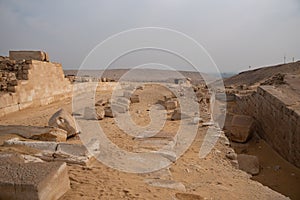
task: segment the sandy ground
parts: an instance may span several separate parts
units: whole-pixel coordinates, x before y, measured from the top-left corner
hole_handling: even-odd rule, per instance
[[[68,166],[71,183],[71,189],[60,199],[174,199],[184,200],[193,199],[284,199],[284,197],[259,183],[251,180],[249,175],[232,167],[229,160],[224,157],[229,148],[220,141],[218,142],[208,156],[202,159],[198,156],[200,147],[203,141],[207,128],[199,126],[197,135],[194,141],[188,150],[174,163],[169,166],[169,171],[168,178],[181,183],[185,186],[186,191],[150,186],[145,182],[145,178],[154,177],[158,179],[163,179],[166,174],[159,172],[148,174],[135,174],[122,172],[108,167],[97,161],[93,162],[91,166],[87,167],[76,165],[70,165]],[[247,148],[247,153],[258,155],[263,167],[261,175],[252,178],[272,187],[278,191],[285,192],[295,199],[300,196],[296,188],[299,184],[299,172],[286,163],[277,161],[282,169],[274,172],[266,166],[275,166],[274,161],[282,159],[279,157],[274,157],[274,152],[265,146],[263,142],[251,144]],[[0,125],[23,125],[46,126],[49,118],[60,108],[64,108],[71,113],[71,99],[67,99],[62,102],[57,102],[47,106],[23,110],[0,118]],[[141,96],[141,103],[132,104],[130,108],[133,120],[138,124],[144,125],[149,122],[149,118],[147,110],[150,105],[162,98],[166,91],[158,86],[150,86],[139,92]],[[104,129],[107,137],[121,148],[131,151],[134,144],[132,137],[124,134],[116,125],[113,118],[106,118],[98,122]],[[167,120],[163,130],[172,133],[176,133],[179,121],[171,121]],[[33,153],[15,146],[9,149],[4,147],[0,147],[1,151],[20,151],[28,154]],[[97,99],[110,97],[111,91],[97,91]],[[8,138],[12,136],[1,136],[0,143],[4,138]],[[73,139],[68,142],[81,142],[77,139]],[[294,189],[283,185],[295,185]],[[265,158],[271,157],[270,162]]]

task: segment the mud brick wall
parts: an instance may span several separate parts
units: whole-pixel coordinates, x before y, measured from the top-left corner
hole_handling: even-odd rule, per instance
[[[254,117],[258,123],[257,131],[261,137],[265,139],[281,156],[291,163],[300,168],[300,109],[296,109],[291,106],[296,103],[292,99],[287,97],[281,92],[277,90],[272,86],[260,86],[255,93],[245,96],[237,96],[236,101],[235,112],[239,114],[245,114],[250,115]]]

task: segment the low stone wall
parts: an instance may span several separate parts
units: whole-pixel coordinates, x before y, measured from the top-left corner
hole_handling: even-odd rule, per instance
[[[300,109],[296,109],[290,105],[295,105],[295,101],[288,97],[280,91],[275,89],[273,86],[261,86],[257,88],[257,92],[252,93],[251,95],[241,96],[236,96],[236,103],[235,112],[239,114],[244,114],[252,116],[255,118],[258,124],[257,130],[258,134],[268,142],[280,155],[291,163],[300,168]]]
[[[13,60],[7,57],[1,57],[0,62],[0,117],[29,107],[35,107],[49,104],[53,102],[62,100],[72,96],[74,92],[75,94],[93,90],[95,83],[92,82],[78,83],[71,84],[68,78],[65,78],[61,64],[48,62],[49,61],[29,60],[21,59],[23,55],[19,53],[14,57],[19,56],[20,60]],[[105,88],[113,87],[107,83],[103,83]],[[25,56],[32,55],[26,52]],[[34,54],[41,55],[37,52],[34,52]],[[14,54],[10,52],[10,54]]]
[[[70,94],[72,90],[72,86],[68,80],[69,79],[64,78],[62,67],[60,64],[40,61],[34,60],[29,60],[20,65],[16,64],[11,67],[16,69],[20,66],[21,70],[7,70],[11,73],[15,73],[17,78],[15,83],[12,89],[8,90],[3,90],[0,95],[0,116],[32,106],[36,106],[45,105],[57,100],[63,99]]]

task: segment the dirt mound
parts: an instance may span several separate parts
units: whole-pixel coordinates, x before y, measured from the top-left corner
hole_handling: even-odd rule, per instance
[[[300,61],[298,61],[293,63],[283,64],[275,66],[265,67],[249,71],[242,72],[237,75],[236,75],[225,80],[224,83],[226,86],[233,85],[245,85],[249,86],[262,83],[266,81],[271,78],[277,74],[299,74],[300,72]]]

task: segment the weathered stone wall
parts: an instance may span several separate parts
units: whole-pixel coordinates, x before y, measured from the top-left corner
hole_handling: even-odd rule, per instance
[[[7,85],[6,89],[1,89],[0,98],[0,116],[32,106],[36,106],[45,105],[50,103],[54,101],[62,99],[70,95],[72,91],[72,86],[68,79],[64,78],[62,67],[60,64],[33,60],[22,61],[22,63],[10,60],[11,66],[9,65],[11,69],[8,68],[1,70],[1,74],[3,74],[6,76],[2,76],[2,85]],[[10,75],[14,79],[9,79]],[[13,84],[9,84],[13,81],[15,81]]]
[[[251,95],[241,96],[236,96],[236,101],[235,112],[239,114],[244,114],[252,116],[255,118],[258,124],[257,131],[261,137],[265,139],[277,152],[287,160],[300,168],[300,109],[295,109],[292,105],[296,102],[280,91],[275,89],[273,86],[261,86],[257,88],[257,92],[252,93]]]
[[[0,117],[10,113],[24,109],[24,108],[41,106],[70,97],[75,93],[76,94],[92,90],[94,88],[95,82],[90,81],[88,82],[70,84],[72,83],[65,76],[61,64],[38,60],[26,60],[21,58],[27,58],[26,56],[35,56],[39,58],[40,53],[36,52],[32,54],[25,52],[24,56],[18,51],[15,56],[11,51],[10,55],[19,60],[13,60],[7,57],[0,57]],[[98,87],[104,90],[111,89],[115,87],[117,83],[109,82],[104,83],[99,83]]]

